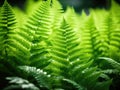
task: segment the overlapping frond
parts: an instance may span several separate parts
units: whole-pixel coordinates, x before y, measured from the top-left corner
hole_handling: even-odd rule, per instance
[[[118,20],[115,20],[115,17],[112,11],[109,11],[101,10],[101,15],[99,11],[100,10],[94,10],[96,11],[92,12],[94,17],[95,25],[100,34],[100,38],[99,39],[101,42],[102,43],[100,48],[101,48],[102,53],[103,51],[102,55],[105,56],[110,56],[110,53],[108,52],[115,51],[113,52],[118,52],[119,50],[119,44],[120,46],[119,41],[120,43],[119,39],[120,29],[119,31],[118,26],[116,22]],[[103,15],[104,13],[104,17]]]
[[[61,25],[60,28],[55,31],[54,36],[55,37],[53,41],[52,42],[52,49],[51,53],[52,57],[52,61],[50,65],[48,66],[48,70],[53,72],[51,73],[55,75],[60,75],[64,76],[64,77],[74,81],[79,84],[79,85],[84,87],[88,89],[91,89],[96,87],[97,83],[99,83],[98,78],[100,77],[101,73],[101,72],[96,70],[99,68],[95,67],[91,67],[93,64],[93,60],[89,61],[90,60],[80,60],[80,51],[78,39],[76,35],[74,30],[67,24],[66,20],[63,19],[62,23],[61,21]],[[111,84],[109,84],[109,85],[104,87],[109,88],[108,86]],[[66,88],[68,87],[63,85],[65,89]],[[95,90],[94,88],[93,90]]]
[[[101,39],[103,42],[102,41],[103,45],[102,43],[103,51],[104,53],[103,54],[104,56],[108,56],[109,54],[110,53],[106,52],[110,50],[110,47],[111,45],[116,47],[118,42],[119,42],[119,38],[118,40],[117,37],[113,37],[116,36],[114,34],[116,31],[114,25],[114,23],[112,19],[110,14],[108,13],[103,17],[102,21],[103,20],[101,23],[101,25],[99,29],[99,30],[101,34]],[[117,40],[117,44],[116,42]]]
[[[100,88],[104,88],[104,90],[109,90],[109,85],[111,84],[111,80],[106,81],[102,82],[99,81],[100,76],[101,78],[102,72],[97,70],[99,68],[95,67],[91,67],[93,64],[93,60],[89,61],[90,60],[78,60],[80,59],[77,60],[72,63],[71,64],[69,74],[70,72],[70,80],[73,80],[74,81],[79,85],[83,87],[83,90],[87,90],[85,89],[92,90],[96,90],[96,86],[98,89],[98,87]],[[101,83],[102,85],[102,83],[106,83],[106,85],[103,84],[103,87],[101,87],[97,84]]]
[[[40,2],[39,7],[35,12],[29,19],[28,17],[28,20],[24,27],[25,28],[23,28],[19,31],[19,35],[22,37],[24,38],[22,39],[26,39],[26,42],[27,40],[29,44],[30,42],[29,51],[29,59],[28,63],[31,65],[33,65],[37,64],[38,66],[38,67],[43,65],[43,67],[45,63],[45,66],[47,62],[47,65],[49,61],[46,54],[48,53],[47,49],[48,48],[47,46],[47,43],[49,43],[48,40],[49,35],[51,34],[52,18],[52,13],[50,12],[51,10],[51,4],[50,0],[46,1],[41,1],[41,4]],[[45,47],[47,47],[47,48],[45,50]]]
[[[13,75],[13,73],[19,76],[19,71],[15,67],[18,65],[30,65],[28,66],[20,66],[20,69],[27,74],[27,79],[29,79],[29,75],[34,79],[28,80],[26,84],[29,85],[29,81],[35,83],[32,87],[37,87],[41,89],[46,89],[61,88],[67,90],[72,90],[76,89],[83,90],[108,90],[111,83],[111,78],[107,75],[114,74],[118,74],[120,69],[119,59],[120,55],[120,20],[119,18],[120,14],[113,14],[118,11],[113,9],[120,9],[119,5],[113,3],[112,9],[107,11],[105,10],[92,10],[88,16],[84,13],[80,16],[74,12],[73,8],[68,8],[66,12],[63,11],[61,6],[57,0],[40,0],[39,3],[34,3],[38,7],[37,10],[28,8],[35,12],[29,17],[24,18],[25,14],[21,13],[21,18],[18,17],[20,12],[21,12],[17,8],[15,12],[19,12],[18,14],[14,14],[10,5],[5,1],[4,5],[0,9],[0,70],[1,78],[3,74],[7,72],[6,76],[7,75]],[[20,84],[21,88],[25,81],[24,79],[15,77],[16,78],[7,78],[10,80],[21,80],[23,83]],[[56,78],[52,78],[47,73],[42,71],[41,69],[45,70],[52,75],[54,75]],[[98,59],[99,56],[106,57],[104,56],[110,57],[114,57],[115,60],[108,58],[102,58]],[[17,16],[18,24],[16,24],[16,20],[15,16]],[[18,84],[18,82],[13,82],[14,84]],[[57,82],[54,82],[55,79],[57,79]],[[118,62],[114,61],[118,59]],[[30,3],[34,2],[32,0]],[[111,65],[113,67],[111,70]],[[16,29],[16,25],[18,26]],[[110,65],[107,64],[110,63]],[[36,68],[42,68],[38,69]]]
[[[22,28],[20,27],[21,28],[17,31],[17,35],[16,39],[18,42],[19,47],[18,48],[20,47],[22,52],[21,51],[21,55],[25,56],[24,60],[26,60],[25,63],[26,64],[34,66],[36,63],[38,66],[38,67],[43,65],[41,64],[45,64],[46,66],[45,62],[48,63],[45,53],[47,53],[47,50],[43,49],[46,47],[46,43],[49,35],[51,31],[51,21],[52,23],[50,9],[51,9],[50,4],[51,3],[50,0],[47,1],[40,1],[39,6],[39,7],[32,16],[28,18],[28,21],[24,24]],[[18,57],[18,59],[22,59],[23,61],[23,58]],[[28,54],[24,55],[22,54],[26,53]]]

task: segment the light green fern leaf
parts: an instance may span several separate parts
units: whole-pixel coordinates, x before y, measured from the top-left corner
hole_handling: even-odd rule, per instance
[[[79,50],[78,46],[79,44],[77,40],[77,36],[76,38],[75,33],[63,18],[63,22],[62,20],[61,25],[59,28],[60,29],[57,29],[53,35],[54,35],[53,41],[52,43],[53,47],[52,45],[52,49],[51,53],[52,57],[53,60],[51,65],[50,66],[55,68],[51,68],[54,69],[52,70],[56,72],[57,75],[58,71],[60,73],[61,71],[66,72],[66,71],[68,67],[67,65],[69,65],[69,61],[73,61],[77,58],[79,57],[79,52],[78,54]],[[65,70],[62,70],[63,69]]]
[[[82,37],[81,36],[81,41],[80,45],[81,49],[81,55],[82,53],[81,58],[83,58],[87,57],[87,59],[90,58],[94,58],[94,59],[98,57],[100,54],[101,56],[102,51],[100,49],[101,45],[100,36],[99,38],[100,34],[99,32],[96,28],[95,23],[92,15],[91,15],[87,17],[87,21],[86,19],[82,27],[80,28]]]
[[[15,47],[11,44],[13,44],[13,38],[15,37],[11,37],[15,34],[16,25],[16,21],[15,16],[11,8],[11,7],[7,2],[6,0],[1,8],[0,17],[0,53],[2,56],[0,57],[8,58],[6,57],[10,56],[10,53],[11,55],[13,50],[14,52],[13,47]],[[11,54],[10,52],[11,50]]]

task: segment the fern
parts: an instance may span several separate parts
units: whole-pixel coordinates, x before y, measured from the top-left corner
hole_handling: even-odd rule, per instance
[[[79,51],[79,48],[77,46],[80,44],[77,42],[77,38],[73,36],[75,36],[74,30],[73,32],[71,28],[67,23],[63,18],[63,22],[62,20],[61,25],[58,31],[57,29],[54,34],[54,35],[53,39],[55,37],[57,38],[53,40],[52,44],[52,46],[53,44],[51,53],[52,55],[52,63],[49,68],[52,67],[56,67],[51,69],[57,69],[52,71],[55,71],[59,73],[61,72],[62,68],[66,69],[66,71],[68,67],[65,65],[69,65],[69,61],[75,60],[74,59],[79,57],[78,53],[75,51]],[[72,38],[73,37],[75,38]],[[75,46],[77,47],[74,47]],[[74,53],[75,52],[77,53]]]
[[[95,58],[94,59],[100,56],[101,54],[101,50],[100,49],[101,45],[100,36],[99,38],[100,34],[99,31],[96,29],[92,15],[91,15],[89,16],[88,17],[88,18],[84,23],[82,27],[79,29],[83,32],[80,33],[82,33],[81,48],[82,48],[81,53],[84,54],[82,53],[86,54],[88,55],[84,55],[91,58]]]
[[[18,89],[29,90],[27,89],[32,90],[42,90],[40,89],[45,90],[43,89],[48,90],[59,90],[59,89],[61,90],[62,88],[63,87],[58,87],[58,81],[59,83],[62,78],[58,76],[52,76],[46,72],[41,69],[37,69],[36,67],[26,66],[19,66],[18,69],[23,72],[25,76],[15,77],[8,77],[5,79],[9,80],[9,85],[5,88],[3,89],[6,90]]]
[[[34,90],[39,90],[39,88],[35,86],[35,85],[31,83],[27,80],[17,77],[8,77],[5,79],[9,80],[9,83],[12,84],[16,84],[14,85],[10,85],[5,88],[3,89],[5,90],[9,90],[18,89],[22,89],[27,90],[25,89]]]
[[[17,32],[18,34],[18,28],[19,27],[15,26],[19,24],[16,24],[15,14],[14,14],[12,9],[10,5],[6,2],[8,1],[5,1],[3,7],[2,5],[2,9],[0,17],[0,33],[1,31],[0,38],[0,48],[1,46],[0,51],[1,55],[4,55],[2,56],[8,58],[8,56],[14,57],[20,60],[22,59],[26,59],[26,58],[28,55],[28,46],[30,46],[30,43],[26,40],[19,36],[18,36]],[[15,58],[16,62],[18,61]]]
[[[114,50],[116,52],[120,51],[119,50],[119,32],[118,28],[114,19],[114,16],[112,12],[110,10],[109,12],[104,10],[101,11],[103,12],[100,12],[104,14],[104,18],[102,15],[102,14],[100,16],[99,11],[95,11],[94,14],[95,12],[94,16],[97,17],[97,21],[95,18],[96,23],[96,27],[100,33],[100,37],[102,37],[100,39],[102,43],[101,49],[102,48],[103,48],[102,52],[103,50],[103,56],[105,56],[105,52],[107,57],[108,56],[111,54],[109,52],[112,52]],[[99,22],[100,23],[97,22],[98,20]],[[99,14],[99,18],[98,16]],[[100,19],[101,17],[101,21]],[[107,50],[108,52],[106,52]]]
[[[50,89],[51,87],[50,83],[52,82],[50,76],[51,78],[51,75],[47,75],[47,72],[45,72],[42,70],[38,69],[35,67],[23,66],[18,67],[29,75],[33,76],[33,77],[37,82],[38,86],[41,88],[46,88]]]
[[[115,36],[115,33],[118,33],[117,31],[115,31],[115,29],[113,29],[114,28],[114,23],[111,17],[110,14],[107,14],[106,16],[105,19],[103,19],[104,21],[102,22],[102,27],[100,29],[101,29],[101,33],[102,33],[102,35],[101,36],[105,36],[103,37],[104,38],[104,46],[106,47],[106,49],[104,49],[106,51],[110,49],[110,46],[114,46],[117,47],[117,44],[119,41],[118,37],[114,37]],[[105,53],[110,54],[108,52]],[[106,50],[106,49],[108,49]],[[107,25],[106,25],[107,24]],[[103,34],[104,33],[104,34]],[[105,54],[104,54],[105,55]],[[108,56],[108,55],[107,56]]]
[[[50,1],[49,0],[47,1],[41,1],[41,2],[38,9],[35,12],[30,18],[28,18],[27,24],[25,24],[24,28],[20,29],[23,31],[21,32],[20,30],[18,34],[19,34],[19,36],[26,40],[30,44],[28,48],[29,52],[28,51],[29,55],[29,58],[26,60],[28,60],[27,62],[28,64],[33,66],[38,63],[38,67],[44,67],[44,63],[46,66],[48,62],[49,64],[49,60],[48,56],[49,57],[47,49],[47,40],[49,35],[51,31],[51,16],[50,9],[51,9],[50,5]],[[43,15],[44,13],[44,17]],[[29,35],[28,33],[29,31]],[[43,60],[44,58],[44,62]],[[45,63],[46,61],[46,65]]]
[[[50,20],[50,1],[41,1],[39,5],[40,6],[35,12],[35,14],[28,18],[28,21],[24,24],[22,28],[20,27],[17,32],[17,36],[15,37],[15,41],[17,42],[15,47],[17,47],[17,49],[21,52],[17,54],[16,57],[19,60],[24,64],[31,65],[33,66],[38,63],[38,67],[43,67],[44,67],[44,63],[46,66],[48,62],[49,64],[49,57],[48,59],[46,54],[45,56],[45,52],[47,55],[48,51],[43,48],[47,47],[46,45],[46,41],[43,41],[43,39],[47,39],[49,37],[45,37],[49,35],[50,22],[49,18]],[[40,59],[45,59],[45,62],[44,62]],[[45,14],[44,16],[43,18],[43,14]],[[45,63],[46,61],[46,65]],[[46,31],[47,30],[49,31]],[[41,52],[38,52],[39,51]],[[23,61],[24,60],[26,61]],[[42,65],[43,63],[43,66]]]
[[[81,90],[88,90],[82,87],[84,86],[81,86],[75,82],[71,80],[67,79],[63,79],[63,81],[69,83],[75,87],[74,89]]]
[[[27,29],[32,29],[32,27],[36,35],[34,37],[39,39],[39,37],[42,37],[43,39],[47,39],[47,35],[48,37],[50,32],[50,27],[51,23],[50,25],[51,20],[50,9],[50,0],[46,1],[40,2],[42,3],[38,6],[40,6],[38,9],[38,11],[37,9],[33,16],[29,19],[27,26],[26,24],[26,29],[29,28]],[[43,15],[44,13],[44,17]]]
[[[18,63],[14,56],[16,56],[19,51],[17,51],[16,44],[14,36],[16,35],[16,20],[15,15],[11,7],[7,2],[6,0],[5,1],[2,7],[1,6],[0,19],[0,78],[1,76],[0,80],[1,79],[8,75],[13,75],[13,73],[14,71],[14,74],[18,74],[18,73],[15,67],[16,67],[17,63]]]
[[[12,43],[13,45],[13,37],[12,37],[15,32],[16,25],[15,27],[16,23],[15,18],[15,16],[11,8],[11,7],[7,2],[6,0],[4,3],[4,4],[1,9],[0,18],[0,50],[1,58],[8,58],[6,57],[10,56],[11,53],[10,52],[13,46]]]
[[[75,33],[70,27],[64,19],[63,20],[61,23],[61,27],[54,33],[57,35],[53,36],[57,38],[54,38],[52,45],[53,45],[52,49],[53,49],[51,53],[52,53],[52,59],[53,59],[51,63],[48,67],[50,69],[48,69],[50,72],[51,70],[54,75],[61,75],[65,77],[65,78],[69,78],[69,79],[74,81],[85,88],[92,90],[95,90],[91,88],[95,88],[97,84],[95,83],[99,82],[98,80],[99,76],[100,78],[101,72],[97,71],[97,68],[93,67],[95,68],[90,68],[91,64],[92,66],[93,61],[85,60],[81,60],[79,59],[80,55],[79,43],[77,41],[77,36],[75,36]],[[108,88],[108,84],[103,88],[105,88],[109,89]],[[65,87],[63,84],[64,88],[67,88],[67,84]],[[87,68],[89,69],[86,69]]]
[[[106,81],[108,82],[97,83],[97,85],[90,90],[101,90],[101,89],[105,90],[109,90],[109,88],[108,88],[110,83],[112,82],[110,81]],[[64,79],[65,82],[64,83],[66,82],[74,86],[74,88],[72,89],[70,87],[70,90],[77,89],[78,90],[89,90],[89,89],[82,86],[73,81],[68,79]],[[105,87],[106,87],[106,88],[105,89]]]
[[[120,63],[119,63],[116,61],[110,58],[104,57],[100,57],[100,59],[102,59],[106,61],[116,69],[120,71]]]
[[[101,87],[96,84],[101,83],[110,82],[103,87],[107,90],[109,89],[109,84],[110,86],[111,81],[109,81],[109,79],[107,75],[106,75],[108,79],[108,80],[103,82],[99,82],[99,78],[100,78],[102,74],[102,72],[97,70],[99,68],[95,67],[91,67],[91,66],[93,62],[94,61],[80,60],[79,59],[75,61],[76,62],[71,63],[71,67],[69,73],[70,71],[70,77],[71,75],[70,79],[74,81],[85,88],[89,90],[96,90],[95,87]],[[106,77],[101,77],[103,78],[104,78]]]
[[[26,10],[26,14],[22,12],[17,8],[13,8],[5,1],[2,7],[0,7],[0,78],[0,82],[3,82],[3,80],[6,76],[10,76],[8,79],[12,82],[12,87],[11,85],[4,89],[18,88],[22,88],[25,83],[26,89],[31,89],[35,88],[36,90],[43,89],[48,89],[55,90],[59,89],[72,90],[76,89],[81,90],[109,90],[110,85],[112,81],[111,78],[113,78],[113,84],[116,78],[113,75],[119,76],[120,67],[119,63],[120,51],[120,39],[119,14],[115,14],[120,7],[114,1],[112,6],[110,10],[106,11],[107,10],[90,10],[90,15],[86,15],[83,11],[81,15],[76,14],[73,9],[69,7],[66,11],[62,10],[62,6],[59,4],[58,0],[39,0],[36,4],[33,0],[31,1],[27,1],[28,5]],[[15,68],[19,65],[23,65],[19,67],[21,69]],[[23,81],[20,84],[17,80]],[[27,10],[32,10],[29,14]],[[33,4],[34,8],[29,7]],[[34,87],[27,87],[31,85]],[[21,24],[21,19],[23,21]],[[16,76],[15,78],[11,76]],[[23,74],[20,72],[24,72]],[[29,66],[22,66],[27,65]]]
[[[51,61],[50,56],[46,54],[48,54],[48,51],[44,49],[47,47],[42,47],[44,46],[37,44],[39,45],[34,45],[34,47],[32,47],[31,52],[30,60],[29,63],[30,61],[29,65],[34,66],[41,68],[43,68],[47,66],[47,64],[48,66]]]

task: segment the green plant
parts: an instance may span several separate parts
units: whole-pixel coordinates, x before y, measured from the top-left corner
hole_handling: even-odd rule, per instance
[[[26,14],[16,8],[12,8],[5,0],[4,4],[0,9],[0,67],[0,82],[4,82],[4,86],[0,83],[1,88],[5,88],[7,90],[19,88],[19,89],[44,90],[60,90],[58,89],[67,90],[109,90],[111,85],[116,89],[113,85],[117,85],[119,84],[114,84],[114,80],[117,79],[118,83],[120,81],[118,77],[117,78],[111,75],[115,75],[119,76],[120,44],[120,39],[119,14],[115,15],[114,13],[114,9],[120,9],[119,5],[116,6],[114,1],[110,10],[106,11],[107,10],[90,10],[90,14],[87,16],[83,10],[82,15],[76,14],[73,9],[69,7],[67,11],[63,11],[61,6],[57,0],[41,0],[37,2],[39,3],[34,3],[35,8],[32,9],[32,13],[28,13]],[[31,5],[30,2],[26,11],[31,10]],[[8,80],[10,80],[11,85],[4,79],[9,76]],[[25,17],[23,23],[21,23],[21,18]],[[107,61],[108,62],[112,65],[108,65]],[[18,16],[20,12],[20,19]],[[105,57],[107,58],[99,58],[101,57]],[[101,59],[106,59],[102,61]],[[21,82],[17,81],[20,80]]]
[[[39,90],[39,88],[35,86],[35,85],[31,83],[27,80],[17,77],[8,77],[5,79],[10,80],[9,84],[10,83],[15,85],[11,85],[5,88],[4,89],[4,90],[8,90],[19,89],[25,89],[29,90],[27,89],[32,90]]]
[[[118,88],[120,87],[115,85],[119,85],[120,81],[119,82],[120,77],[119,79],[120,73],[120,63],[110,58],[104,57],[99,57],[100,60],[104,60],[104,61],[108,63],[106,64],[110,64],[114,69],[111,70],[107,72],[108,73],[112,75],[113,79],[112,89]],[[104,72],[106,73],[106,71]]]

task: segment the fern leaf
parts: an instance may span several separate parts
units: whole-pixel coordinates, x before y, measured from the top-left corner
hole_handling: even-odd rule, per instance
[[[15,16],[12,10],[10,5],[8,4],[6,0],[5,1],[2,7],[1,6],[0,19],[0,54],[4,56],[5,57],[10,56],[7,54],[10,54],[10,48],[8,48],[13,46],[9,45],[13,42],[12,38],[14,37],[12,37],[15,31],[16,26],[14,25],[16,25],[16,21]]]
[[[103,73],[108,74],[116,74],[120,72],[116,69],[108,69],[106,70],[102,70]]]
[[[49,35],[51,31],[50,32],[51,28],[50,30],[51,24],[51,20],[52,22],[51,17],[52,17],[50,11],[51,7],[50,6],[50,0],[49,0],[45,2],[41,2],[38,9],[37,9],[33,15],[29,18],[28,23],[27,23],[25,28],[28,29],[33,29],[34,33],[35,31],[35,35],[33,34],[35,39],[36,38],[42,37],[43,39],[47,39],[47,38]]]
[[[41,69],[46,67],[46,66],[50,64],[51,60],[51,58],[48,53],[48,50],[45,49],[48,48],[44,46],[43,48],[43,45],[40,45],[41,43],[37,45],[35,45],[32,47],[30,52],[31,52],[30,60],[29,61],[29,65],[34,66],[38,67],[36,68],[41,68]]]
[[[88,89],[89,90],[95,90],[97,89],[93,89],[97,86],[97,83],[103,83],[98,80],[101,76],[103,72],[99,71],[98,72],[98,67],[91,67],[93,64],[93,60],[89,61],[90,60],[78,60],[80,59],[76,60],[72,63],[71,62],[69,74],[70,79],[74,81],[80,85],[84,86],[83,87]],[[103,75],[106,75],[108,79],[107,80],[109,80],[109,77],[105,74]],[[104,81],[106,82],[108,81]],[[105,87],[107,87],[106,85]],[[110,83],[109,84],[110,86]]]
[[[29,82],[29,81],[19,77],[9,77],[5,78],[10,81],[8,82],[13,85],[10,85],[5,88],[4,89],[4,90],[8,90],[19,89],[24,89],[35,90],[39,90],[39,88],[34,85],[34,84]]]
[[[110,58],[105,57],[101,57],[98,59],[102,59],[106,61],[116,69],[120,71],[120,63],[119,63],[116,61]]]
[[[103,53],[103,56],[109,56],[109,51],[110,53],[112,49],[113,52],[113,50],[115,51],[119,50],[119,44],[120,46],[119,41],[120,43],[119,39],[120,33],[118,29],[119,28],[116,22],[118,20],[116,19],[115,21],[115,17],[112,11],[108,11],[102,10],[101,11],[102,14],[103,12],[104,16],[98,12],[100,12],[100,10],[97,10],[92,13],[94,13],[95,23],[97,29],[100,33],[100,37],[99,39],[101,42],[102,43],[100,48]]]
[[[29,75],[33,76],[33,77],[37,82],[39,86],[39,87],[43,88],[44,87],[50,89],[51,87],[50,83],[51,77],[50,79],[51,76],[46,74],[48,73],[43,71],[43,70],[35,68],[37,67],[23,66],[18,67]]]
[[[28,20],[23,27],[18,28],[18,29],[15,35],[12,36],[16,39],[14,39],[14,43],[10,44],[12,45],[11,50],[12,48],[15,53],[16,51],[16,55],[14,55],[17,59],[24,63],[24,65],[30,65],[34,66],[37,62],[37,67],[41,67],[42,68],[48,64],[49,62],[49,58],[47,58],[47,50],[43,49],[45,48],[44,44],[40,44],[43,42],[45,42],[46,43],[47,39],[49,35],[48,36],[49,32],[51,23],[50,24],[51,20],[50,6],[50,2],[49,0],[45,2],[40,2],[38,10],[36,10],[36,12],[29,18],[28,19]],[[46,41],[43,41],[43,39],[46,40]],[[46,38],[46,39],[44,38],[45,36]],[[40,52],[40,53],[38,52],[39,50]]]
[[[84,63],[86,62],[84,62],[80,64],[75,66],[74,64],[71,64],[71,69],[73,70],[70,71],[73,77],[74,75],[75,77],[74,76],[75,80],[78,80],[78,78],[83,78],[81,76],[83,72],[84,74],[84,70],[87,68],[89,68],[93,61],[91,59],[91,61]],[[75,74],[78,73],[77,75]],[[80,62],[79,60],[78,62]],[[74,67],[73,68],[73,66],[74,66]]]
[[[102,82],[98,83],[97,82],[96,88],[95,86],[94,90],[102,90],[100,89],[105,90],[110,90],[110,88],[109,87],[112,82],[112,80],[109,80],[105,82],[100,83]]]
[[[50,11],[51,11],[51,7],[50,4],[51,4],[50,0],[47,1],[40,1],[38,9],[36,10],[32,16],[28,18],[28,20],[23,27],[18,30],[17,33],[18,37],[16,39],[20,42],[18,43],[23,45],[23,49],[22,50],[23,50],[28,53],[28,54],[26,58],[26,64],[29,65],[35,66],[35,64],[37,68],[38,67],[43,68],[43,67],[48,65],[50,61],[50,57],[49,57],[47,49],[48,49],[47,45],[48,41],[48,38],[51,32],[52,15]],[[26,49],[25,51],[24,49],[25,47]],[[24,53],[23,51],[22,53]],[[24,42],[26,43],[23,43]]]
[[[82,53],[81,58],[85,58],[86,56],[87,60],[89,58],[94,58],[94,59],[100,56],[98,55],[101,55],[102,51],[101,53],[100,46],[101,48],[100,34],[98,30],[96,28],[94,20],[92,15],[91,15],[87,17],[87,21],[86,19],[83,25],[80,29],[82,34],[81,41],[81,46],[80,44],[81,50],[81,55]]]
[[[74,32],[64,19],[63,20],[61,23],[61,25],[59,29],[55,31],[55,33],[53,34],[55,38],[54,39],[52,43],[53,47],[52,45],[52,52],[51,50],[52,56],[52,60],[53,58],[52,64],[49,66],[53,66],[53,67],[58,69],[59,71],[55,74],[57,74],[63,67],[66,71],[68,67],[65,65],[69,65],[69,61],[75,60],[74,59],[79,57],[79,55],[77,54],[75,54],[79,52],[79,48],[78,47],[79,43],[77,41],[77,37],[76,37]],[[76,48],[75,46],[76,44]]]
[[[119,44],[118,46],[119,42],[119,31],[115,29],[115,26],[110,14],[111,13],[108,13],[105,18],[104,20],[103,18],[103,23],[101,28],[101,32],[105,33],[101,36],[105,36],[107,38],[105,38],[104,42],[105,42],[107,46],[105,46],[109,48],[108,49],[112,48],[110,46],[116,47],[119,48]],[[105,35],[106,33],[106,36]],[[117,34],[118,34],[118,35],[117,36]],[[106,51],[107,51],[107,50],[106,49]]]
[[[28,57],[29,52],[28,54],[29,49],[28,51],[29,47],[27,46],[30,46],[30,41],[29,43],[27,39],[26,41],[23,37],[21,37],[16,33],[18,33],[18,29],[16,25],[17,25],[16,23],[16,19],[13,11],[11,7],[7,2],[8,1],[5,1],[3,6],[2,7],[0,17],[0,33],[1,31],[0,36],[0,46],[1,44],[0,48],[1,46],[0,51],[1,55],[3,55],[7,58],[9,56],[14,57],[17,59],[22,60],[28,58]],[[5,56],[6,54],[7,56]],[[8,54],[10,55],[7,55]]]
[[[82,86],[81,86],[75,82],[71,80],[67,79],[63,79],[63,81],[67,82],[74,86],[76,88],[74,89],[81,90],[87,90]]]

